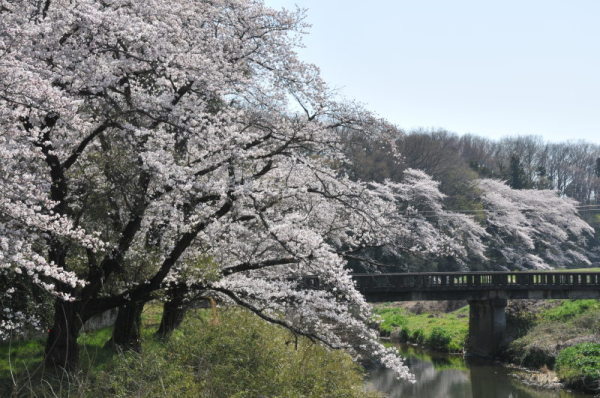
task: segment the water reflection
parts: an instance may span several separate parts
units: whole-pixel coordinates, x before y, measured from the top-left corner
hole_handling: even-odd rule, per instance
[[[413,384],[397,380],[392,373],[384,369],[378,369],[371,371],[369,387],[385,393],[390,397],[415,398],[582,398],[591,396],[564,391],[541,390],[529,387],[509,376],[507,369],[487,361],[470,361],[466,363],[462,357],[428,353],[411,347],[399,347],[404,356],[407,360],[407,364],[416,376],[417,382]]]

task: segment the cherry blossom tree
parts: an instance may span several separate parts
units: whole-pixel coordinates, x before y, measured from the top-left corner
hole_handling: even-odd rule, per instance
[[[481,199],[485,209],[487,229],[489,233],[489,240],[487,244],[500,262],[500,266],[512,269],[549,269],[558,266],[590,266],[588,240],[594,237],[594,229],[578,216],[576,200],[561,196],[557,190],[521,190],[513,189],[503,182],[490,179],[484,179],[477,182],[478,187],[481,191]]]
[[[46,360],[49,365],[73,367],[78,359],[77,337],[84,321],[108,309],[147,301],[170,280],[177,280],[198,255],[208,253],[220,267],[221,281],[208,283],[202,274],[188,279],[291,329],[295,325],[277,316],[282,307],[264,308],[257,305],[277,294],[279,302],[295,303],[296,313],[314,320],[310,329],[296,327],[297,331],[329,345],[350,348],[379,358],[405,376],[409,375],[398,358],[377,343],[375,334],[364,325],[370,314],[344,267],[344,257],[362,246],[389,243],[398,235],[387,215],[396,213],[394,187],[353,182],[338,174],[332,166],[342,161],[336,129],[378,125],[382,135],[388,127],[354,105],[334,103],[316,68],[300,62],[294,53],[295,33],[303,29],[301,14],[267,9],[260,1],[241,0],[146,2],[82,0],[77,2],[59,1],[2,1],[0,8],[0,98],[2,146],[2,273],[26,273],[31,281],[58,296],[47,342]],[[318,270],[328,288],[320,293],[299,288],[290,277]]]
[[[437,183],[422,172],[408,169],[402,182],[371,183],[351,180],[341,172],[344,159],[339,132],[341,127],[381,140],[389,135],[391,127],[354,104],[338,102],[320,78],[316,67],[300,62],[295,53],[299,33],[304,29],[301,12],[274,11],[258,0],[150,0],[145,2],[84,0],[0,1],[0,272],[8,278],[20,275],[57,298],[46,348],[46,363],[71,369],[78,360],[77,336],[86,320],[109,309],[134,305],[130,325],[142,305],[164,289],[183,286],[195,291],[205,291],[246,308],[265,319],[330,346],[348,349],[358,356],[374,358],[394,369],[400,377],[411,378],[398,355],[378,343],[376,333],[367,326],[372,313],[355,287],[345,263],[351,258],[369,262],[362,250],[381,246],[415,253],[484,255],[486,231],[469,217],[444,210]],[[318,275],[322,288],[313,290],[302,283],[305,275]],[[1,327],[14,328],[27,319],[8,308],[13,320]],[[209,266],[198,266],[199,259],[208,259]]]

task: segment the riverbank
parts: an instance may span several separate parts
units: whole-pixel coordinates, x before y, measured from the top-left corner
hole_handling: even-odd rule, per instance
[[[561,382],[556,372],[546,368],[536,370],[508,365],[507,368],[510,369],[510,375],[526,385],[538,388],[557,390],[564,389],[565,385]]]
[[[468,332],[468,322],[469,310],[468,306],[449,311],[444,310],[446,306],[440,307],[435,304],[423,303],[418,305],[408,302],[406,303],[399,303],[379,305],[375,307],[375,314],[380,319],[379,328],[382,337],[388,337],[393,341],[401,343],[409,343],[428,348],[438,352],[459,353],[463,352]]]
[[[567,350],[561,366],[557,366],[557,359],[567,347],[582,347],[586,343],[591,345],[586,352],[591,353],[600,352],[600,303],[596,300],[559,300],[533,301],[512,301],[507,308],[507,336],[506,347],[500,359],[503,363],[515,365],[527,370],[515,372],[515,376],[530,384],[550,388],[557,388],[559,384],[585,391],[597,393],[600,379],[600,356],[588,355],[569,355]],[[445,304],[428,304],[401,303],[397,304],[377,305],[375,312],[380,319],[380,329],[382,336],[388,336],[394,341],[414,344],[438,351],[449,352],[463,352],[468,330],[468,306],[453,310],[444,310]]]

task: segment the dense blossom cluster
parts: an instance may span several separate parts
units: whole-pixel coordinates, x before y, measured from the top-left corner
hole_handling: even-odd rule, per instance
[[[0,133],[0,221],[0,270],[8,270],[17,274],[26,273],[30,275],[34,283],[43,284],[50,291],[60,294],[51,283],[45,282],[48,278],[74,287],[83,283],[75,274],[47,261],[43,253],[35,249],[36,244],[44,237],[53,236],[73,240],[86,247],[94,248],[101,244],[96,238],[87,235],[81,228],[74,227],[70,219],[52,212],[53,203],[47,197],[48,184],[28,170],[31,164],[38,161],[39,156],[30,149],[30,138],[8,130]]]
[[[490,237],[493,247],[497,248],[505,261],[517,268],[534,269],[547,269],[558,263],[564,267],[589,265],[587,241],[594,233],[594,229],[578,216],[575,200],[559,196],[558,192],[551,190],[516,190],[497,180],[484,179],[477,182],[482,192],[482,202],[486,211],[486,221],[488,228],[494,232]]]
[[[471,217],[446,211],[437,183],[419,170],[406,170],[404,182],[377,184],[350,180],[339,170],[343,161],[339,128],[351,129],[379,140],[386,137],[391,127],[354,104],[335,102],[315,67],[300,62],[295,55],[296,33],[304,29],[300,13],[268,9],[259,0],[155,0],[1,1],[0,9],[0,273],[26,273],[34,283],[71,302],[72,316],[83,321],[102,311],[133,301],[144,301],[169,281],[208,291],[246,307],[259,315],[330,346],[347,348],[360,355],[377,358],[407,379],[411,376],[396,354],[377,343],[377,334],[367,326],[371,310],[355,288],[346,266],[347,260],[364,260],[361,249],[385,246],[390,250],[458,256],[485,256],[487,231]],[[494,195],[504,195],[504,186],[484,181],[486,205],[507,207]],[[517,228],[526,244],[532,247],[532,230],[541,224],[529,218]],[[561,220],[574,236],[586,229],[573,220],[577,216],[570,209]],[[323,290],[305,289],[299,281],[306,274],[319,276]],[[3,317],[1,329],[16,328],[22,317],[16,313]],[[495,217],[491,222],[501,229],[510,221]],[[198,267],[197,258],[210,259],[211,267]],[[553,240],[567,239],[555,232]]]

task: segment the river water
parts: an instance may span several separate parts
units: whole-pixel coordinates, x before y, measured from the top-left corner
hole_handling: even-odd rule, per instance
[[[406,363],[415,375],[417,382],[413,384],[397,380],[390,371],[383,369],[376,369],[371,371],[367,388],[381,391],[391,398],[399,397],[406,398],[588,398],[592,396],[563,390],[551,390],[534,388],[526,385],[510,375],[511,370],[492,362],[486,361],[466,361],[460,356],[447,355],[434,353],[413,347],[400,345],[398,349],[406,359]]]

